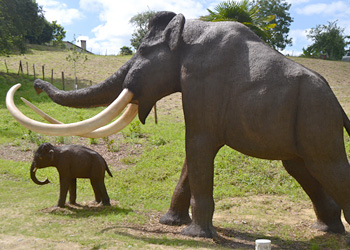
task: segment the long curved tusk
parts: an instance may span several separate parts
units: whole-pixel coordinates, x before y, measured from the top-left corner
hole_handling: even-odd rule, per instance
[[[48,124],[36,121],[31,119],[27,117],[15,106],[13,98],[16,91],[20,88],[21,84],[16,84],[7,92],[6,99],[6,105],[9,111],[14,118],[21,124],[30,130],[48,135],[59,136],[68,136],[72,135],[85,134],[90,132],[106,124],[111,121],[114,117],[118,116],[128,103],[132,100],[133,95],[134,94],[127,89],[124,89],[117,99],[110,104],[107,108],[95,116],[86,120],[79,122],[68,124]]]
[[[123,115],[113,122],[105,126],[83,135],[78,135],[82,137],[95,138],[102,138],[116,133],[122,130],[123,129],[134,119],[138,112],[138,105],[136,104],[130,104],[127,109],[123,114]]]
[[[123,115],[113,122],[105,126],[86,134],[80,135],[78,135],[82,137],[95,138],[102,138],[116,133],[120,131],[124,128],[134,119],[138,112],[138,105],[134,104],[129,104],[128,108],[126,110],[123,114]],[[53,118],[44,112],[42,111],[33,104],[27,100],[25,98],[21,97],[22,101],[28,106],[34,110],[34,111],[46,120],[51,123],[58,124],[63,124],[63,123]]]
[[[39,115],[46,120],[52,124],[63,124],[63,122],[61,122],[53,118],[44,112],[42,111],[33,104],[27,100],[25,98],[21,97],[21,100],[29,107]]]

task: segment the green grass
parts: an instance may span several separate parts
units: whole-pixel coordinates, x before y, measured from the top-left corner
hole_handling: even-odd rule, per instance
[[[159,106],[159,124],[155,125],[150,116],[144,126],[135,121],[122,132],[122,139],[113,142],[109,139],[94,141],[85,139],[87,143],[104,143],[116,154],[126,146],[128,155],[120,160],[128,168],[113,172],[114,178],[107,176],[105,180],[110,198],[116,203],[111,207],[94,209],[84,206],[79,209],[47,210],[57,203],[59,186],[58,173],[53,167],[38,171],[38,179],[49,178],[53,184],[38,186],[31,182],[29,174],[30,162],[19,162],[0,159],[0,235],[19,235],[38,238],[49,241],[53,250],[56,246],[54,242],[63,241],[92,249],[103,249],[115,246],[122,248],[205,248],[214,249],[219,248],[254,249],[253,241],[258,237],[269,237],[280,249],[328,249],[345,246],[345,237],[333,236],[321,236],[314,232],[310,232],[309,226],[297,227],[282,223],[276,223],[276,216],[285,217],[295,216],[303,209],[311,209],[311,205],[301,187],[286,172],[279,161],[261,160],[243,155],[227,147],[222,148],[215,159],[214,186],[214,198],[217,205],[215,214],[224,216],[220,219],[214,219],[214,223],[222,237],[213,241],[179,236],[178,231],[172,233],[158,225],[157,218],[168,209],[173,191],[178,181],[185,155],[184,145],[185,131],[181,108],[173,108],[170,113],[162,102]],[[33,77],[14,74],[15,70],[10,74],[3,73],[0,67],[0,144],[11,144],[28,151],[31,145],[38,145],[43,142],[72,142],[75,138],[50,137],[31,132],[19,125],[10,115],[6,109],[4,101],[7,90],[15,83],[21,82],[22,86],[15,96],[15,101],[21,111],[36,120],[43,120],[21,102],[19,96],[24,97],[54,117],[64,122],[70,122],[89,118],[102,109],[72,109],[53,104],[45,94],[36,95],[32,85]],[[103,79],[109,75],[101,68],[108,68],[104,62],[123,64],[128,58],[91,56],[90,61],[96,67],[85,75],[94,75],[95,79]],[[88,180],[78,180],[77,202],[84,204],[94,199],[92,189]],[[26,55],[27,59],[35,58],[54,64],[52,57],[62,58],[65,52],[59,51],[48,52],[33,49],[32,54]],[[248,197],[265,197],[273,201],[262,201],[256,204]],[[10,65],[14,64],[21,56],[15,56],[7,60]],[[347,151],[350,147],[349,137],[345,136]],[[55,86],[60,87],[59,77],[56,77]],[[319,60],[305,62],[320,64]],[[265,218],[269,214],[270,219]]]

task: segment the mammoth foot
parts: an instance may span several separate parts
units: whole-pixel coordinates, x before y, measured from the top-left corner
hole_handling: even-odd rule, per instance
[[[194,237],[213,238],[217,236],[217,234],[213,226],[211,226],[207,228],[203,228],[196,224],[192,223],[191,224],[182,230],[181,234]]]
[[[319,221],[315,222],[311,227],[313,229],[315,229],[324,232],[339,234],[343,234],[345,233],[345,229],[341,221],[339,219],[339,222],[335,222],[330,224],[327,224],[323,222]]]
[[[160,218],[159,223],[166,225],[174,226],[178,226],[190,224],[192,220],[191,219],[188,214],[189,213],[182,215],[184,214],[179,214],[170,210],[167,213]]]

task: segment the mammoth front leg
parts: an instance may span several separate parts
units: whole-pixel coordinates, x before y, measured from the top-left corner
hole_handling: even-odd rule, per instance
[[[170,207],[167,213],[160,218],[159,223],[167,225],[176,225],[178,226],[191,223],[191,219],[189,215],[189,210],[191,195],[189,184],[187,164],[185,159],[179,181],[174,191],[172,198]]]
[[[197,237],[203,237],[212,238],[217,235],[212,223],[212,219],[214,211],[213,188],[214,159],[219,147],[215,148],[212,146],[215,145],[211,139],[205,136],[195,136],[197,137],[190,140],[186,140],[186,152],[189,184],[191,192],[191,202],[190,202],[192,214],[192,223],[184,229],[181,234]]]
[[[60,176],[60,191],[59,198],[57,206],[63,208],[65,205],[67,195],[70,184],[70,180],[65,178],[61,178]]]

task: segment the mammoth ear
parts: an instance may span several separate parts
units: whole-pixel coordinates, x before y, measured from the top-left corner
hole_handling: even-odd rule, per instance
[[[181,41],[182,34],[185,22],[185,18],[182,14],[178,14],[172,19],[166,27],[164,31],[164,38],[165,40],[168,44],[171,51],[176,49]]]
[[[53,160],[54,156],[54,150],[52,149],[50,150],[49,151],[49,157],[51,161]]]

